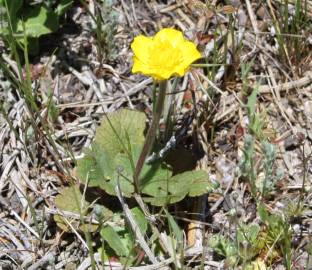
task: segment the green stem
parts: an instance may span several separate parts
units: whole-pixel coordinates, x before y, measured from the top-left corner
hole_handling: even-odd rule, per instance
[[[140,186],[139,177],[143,167],[145,161],[152,148],[155,141],[157,129],[159,124],[160,119],[164,104],[166,94],[167,82],[168,81],[164,80],[159,82],[159,93],[157,99],[156,107],[154,111],[153,110],[153,115],[152,122],[147,133],[145,140],[145,142],[138,160],[136,166],[133,178],[134,178],[134,182],[136,191],[139,195],[140,191]]]

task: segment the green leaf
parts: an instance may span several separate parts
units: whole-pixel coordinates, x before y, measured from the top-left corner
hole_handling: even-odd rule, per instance
[[[75,213],[79,213],[84,210],[89,206],[89,203],[85,201],[81,194],[78,186],[71,186],[65,188],[56,196],[55,201],[56,206],[60,209],[66,211],[74,212]]]
[[[208,173],[202,170],[196,170],[198,171],[193,170],[195,171],[189,171],[176,175],[170,179],[170,192],[173,194],[183,194],[185,193],[192,197],[197,196],[208,193],[215,189],[212,183],[209,179]]]
[[[254,89],[248,99],[247,106],[248,115],[249,117],[253,117],[253,116],[255,112],[256,105],[258,92],[258,87]]]
[[[248,225],[244,224],[241,224],[238,229],[237,232],[237,240],[242,243],[244,242],[242,241],[246,241],[249,242],[253,247],[256,243],[257,237],[260,231],[260,226],[257,224],[252,224]]]
[[[186,196],[184,195],[175,195],[177,196],[171,195],[166,195],[168,196],[164,196],[160,197],[161,196],[155,197],[143,197],[144,201],[147,203],[149,203],[155,206],[163,206],[168,204],[172,204],[180,201]]]
[[[258,212],[259,215],[261,220],[263,223],[267,223],[267,222],[269,219],[269,215],[267,210],[264,204],[263,203],[259,203],[257,208]]]
[[[78,179],[92,187],[100,187],[108,193],[115,196],[115,191],[118,181],[125,197],[130,197],[134,190],[133,179],[134,167],[139,157],[144,140],[144,133],[146,117],[143,113],[130,110],[121,110],[111,114],[104,118],[101,125],[97,130],[95,140],[91,149],[85,152],[85,157],[78,161],[77,172]],[[167,181],[171,176],[171,169],[164,164],[154,164],[152,165],[144,165],[142,170],[140,182],[143,188],[146,182],[150,182]]]
[[[131,169],[127,157],[123,157],[119,154],[114,158],[106,154],[97,144],[93,144],[91,150],[86,150],[84,158],[78,161],[77,168],[77,175],[79,179],[83,182],[87,184],[91,187],[99,187],[104,190],[111,195],[115,195],[115,189],[118,179],[124,196],[129,197],[133,193],[134,189],[132,181],[132,176]],[[122,173],[118,176],[118,167],[123,168]],[[130,176],[130,178],[126,178]]]
[[[144,113],[126,109],[124,109],[110,114],[103,118],[100,127],[98,127],[96,132],[95,141],[110,157],[114,157],[119,153],[123,153],[127,154],[131,150],[143,145],[145,139],[144,136],[144,132],[146,124],[146,117]]]
[[[171,177],[171,172],[168,167],[164,164],[162,164],[156,163],[158,164],[154,164],[151,166],[144,166],[142,174],[143,175],[141,181],[141,189],[143,193],[151,196],[158,197],[166,197],[169,192],[169,188],[168,184]]]
[[[188,179],[189,184],[190,182],[189,191],[189,196],[193,197],[202,195],[213,191],[217,188],[217,184],[212,182],[209,178],[209,176],[206,171],[200,170],[196,170],[198,171],[191,171],[183,173],[183,177],[184,179]]]
[[[53,98],[53,94],[50,88],[48,91],[49,98],[48,96],[48,101],[46,105],[48,110],[48,115],[51,121],[54,122],[56,121],[58,116],[59,116],[60,111],[58,107],[57,107],[55,102]]]
[[[146,233],[148,225],[147,221],[144,214],[143,215],[142,211],[137,207],[131,209],[132,214],[137,224],[140,229],[140,230],[143,235]]]
[[[58,16],[60,16],[64,15],[66,11],[70,8],[73,2],[73,0],[61,0],[57,7],[56,7],[55,11]]]
[[[115,172],[114,160],[109,157],[105,152],[100,149],[97,144],[93,144],[91,149],[85,151],[85,157],[78,161],[77,170],[77,175],[82,182],[87,183],[91,187],[99,187],[111,194],[115,194],[114,192],[114,188],[110,182],[111,179]]]
[[[83,159],[79,160],[76,170],[78,178],[83,182],[93,187],[99,187],[111,195],[115,195],[115,189],[118,183],[122,192],[125,197],[131,197],[134,191],[133,177],[135,166],[139,157],[145,140],[144,133],[146,117],[143,113],[125,109],[108,115],[103,119],[100,126],[96,132],[95,141],[92,145],[91,149],[86,151]],[[213,190],[215,187],[209,179],[207,173],[203,171],[190,171],[179,174],[172,177],[172,168],[163,162],[149,164],[144,164],[140,177],[140,190],[143,195],[147,195],[143,200],[157,206],[161,206],[177,202],[181,200],[186,196],[199,196]]]
[[[254,225],[250,225],[249,228],[249,238],[252,243],[256,243],[255,242],[257,239],[258,235],[260,231],[260,226],[257,224],[252,224]]]
[[[51,33],[57,31],[58,27],[58,17],[55,12],[52,11],[41,5],[40,6],[36,6],[32,8],[25,11],[23,21],[21,18],[18,22],[17,31],[23,33],[24,31],[23,24],[24,22],[27,37],[33,37],[37,38],[43,35]]]
[[[220,234],[215,234],[210,238],[209,243],[210,247],[218,254],[225,257],[236,256],[237,254],[237,250],[233,242],[232,242]]]
[[[114,251],[118,256],[128,256],[129,252],[129,251],[125,246],[121,238],[118,234],[114,229],[114,228],[110,226],[107,226],[103,228],[100,233],[102,238],[103,238]]]
[[[183,234],[182,230],[181,230],[171,214],[166,210],[165,210],[167,217],[169,225],[173,234],[179,243],[182,243],[183,241]]]
[[[71,186],[65,188],[56,196],[55,200],[55,204],[58,209],[62,211],[65,211],[80,215],[86,213],[87,209],[88,209],[89,203],[85,201],[80,191],[78,186]],[[71,229],[67,221],[66,223],[65,218],[60,215],[55,215],[54,218],[55,221],[60,228],[65,231],[70,231]],[[73,227],[78,228],[80,223],[79,220],[75,219],[76,220],[66,220],[71,223]]]
[[[96,203],[94,203],[93,206],[93,212],[95,215],[97,220],[101,220],[99,221],[104,222],[106,221],[113,218],[114,217],[114,213],[111,210],[104,206]]]
[[[250,260],[258,254],[263,247],[265,243],[260,235],[260,226],[257,224],[240,224],[236,232],[236,236],[238,243],[238,248],[243,256],[246,260]],[[246,245],[247,242],[247,247]]]
[[[196,171],[188,171],[174,176],[170,178],[165,176],[156,178],[151,181],[147,182],[141,192],[154,197],[155,198],[144,198],[144,200],[158,206],[169,204],[177,202],[181,200],[187,195],[193,197],[202,195],[212,191],[216,188],[214,184],[209,180],[208,174],[205,171],[200,170]]]

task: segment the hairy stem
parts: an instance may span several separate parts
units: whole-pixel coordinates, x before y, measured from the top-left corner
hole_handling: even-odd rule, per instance
[[[156,103],[156,107],[153,113],[153,118],[145,139],[145,142],[138,160],[136,166],[133,178],[134,178],[134,182],[136,191],[138,193],[140,193],[140,186],[139,177],[143,167],[145,161],[153,146],[156,136],[156,134],[160,119],[164,104],[166,94],[167,82],[166,80],[159,82],[159,92]]]

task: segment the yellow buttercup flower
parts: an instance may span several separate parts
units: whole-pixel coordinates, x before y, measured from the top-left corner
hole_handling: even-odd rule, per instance
[[[132,70],[133,73],[140,73],[151,76],[157,80],[166,80],[175,75],[179,76],[183,76],[193,62],[201,57],[200,52],[196,49],[196,45],[192,42],[185,40],[181,31],[169,28],[164,28],[157,33],[154,37],[148,37],[141,35],[135,37],[131,45],[131,47],[134,53],[133,60],[134,64]]]

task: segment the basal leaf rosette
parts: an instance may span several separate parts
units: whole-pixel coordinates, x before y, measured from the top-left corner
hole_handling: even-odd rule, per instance
[[[194,43],[185,39],[181,31],[169,28],[164,28],[157,33],[154,37],[148,37],[141,35],[135,37],[131,45],[131,47],[134,53],[133,59],[134,65],[133,63],[132,73],[141,73],[152,77],[157,80],[166,80],[173,76],[183,76],[187,71],[192,63],[201,57],[200,53],[197,49]]]
[[[91,148],[85,150],[83,158],[78,160],[77,166],[75,172],[81,184],[88,185],[88,187],[99,188],[103,190],[108,194],[116,196],[116,187],[118,184],[124,197],[131,198],[135,192],[133,176],[136,164],[140,155],[144,141],[144,132],[147,119],[146,115],[142,112],[127,109],[124,109],[108,114],[103,119],[100,126],[96,129],[96,136]],[[151,164],[144,164],[139,179],[140,184],[139,189],[144,200],[149,203],[156,206],[161,206],[178,202],[187,196],[193,197],[208,193],[215,189],[215,185],[209,178],[207,172],[200,170],[179,172],[173,176],[173,168],[162,159]]]

